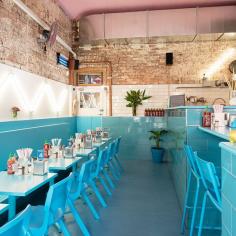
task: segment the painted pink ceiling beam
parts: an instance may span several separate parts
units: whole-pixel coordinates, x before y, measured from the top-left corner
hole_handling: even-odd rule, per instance
[[[59,4],[68,15],[73,19],[78,19],[85,15],[101,13],[120,12],[148,10],[174,9],[183,8],[196,7],[217,6],[236,5],[236,0],[57,0]]]

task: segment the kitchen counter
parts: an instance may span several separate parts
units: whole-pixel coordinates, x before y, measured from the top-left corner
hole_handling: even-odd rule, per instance
[[[231,130],[231,128],[227,127],[228,126],[224,127],[213,128],[208,128],[199,126],[198,129],[209,134],[213,135],[218,137],[229,141],[229,134]]]

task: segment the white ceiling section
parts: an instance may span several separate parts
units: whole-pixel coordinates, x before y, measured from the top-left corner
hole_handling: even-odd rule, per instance
[[[126,38],[144,37],[180,36],[192,36],[189,40],[195,39],[197,35],[205,34],[206,35],[210,34],[211,36],[205,36],[206,40],[210,38],[213,40],[219,39],[219,37],[223,37],[223,33],[227,33],[236,32],[236,6],[221,6],[219,7],[191,8],[182,9],[162,10],[135,12],[121,13],[96,14],[84,17],[80,20],[80,38],[82,43],[88,43],[95,40]],[[215,37],[212,36],[215,32]]]

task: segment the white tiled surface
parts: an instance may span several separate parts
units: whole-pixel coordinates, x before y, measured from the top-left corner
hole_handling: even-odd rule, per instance
[[[187,88],[175,89],[178,87],[192,87],[200,85],[184,84],[172,84],[170,85],[165,84],[161,85],[112,85],[112,96],[113,112],[113,116],[130,116],[132,112],[131,113],[131,108],[126,107],[127,101],[123,98],[126,96],[126,92],[132,89],[133,90],[141,89],[141,90],[145,89],[147,94],[153,97],[143,102],[143,106],[139,106],[137,112],[138,115],[143,115],[145,108],[166,108],[168,105],[168,101],[169,95],[175,94],[177,93],[182,94],[186,94],[186,96],[190,96],[205,97],[207,100],[208,104],[212,104],[215,98],[219,97],[224,98],[228,103],[229,99],[229,90],[226,88]]]

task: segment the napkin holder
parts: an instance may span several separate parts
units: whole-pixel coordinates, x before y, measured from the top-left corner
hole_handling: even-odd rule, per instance
[[[92,147],[92,139],[90,138],[85,138],[84,147],[84,149],[92,149],[93,145]]]
[[[69,147],[65,147],[64,153],[64,157],[67,158],[73,158],[74,156],[73,147],[71,146],[67,146]]]
[[[33,175],[37,175],[42,176],[48,173],[48,161],[46,160],[35,160],[33,163]]]

